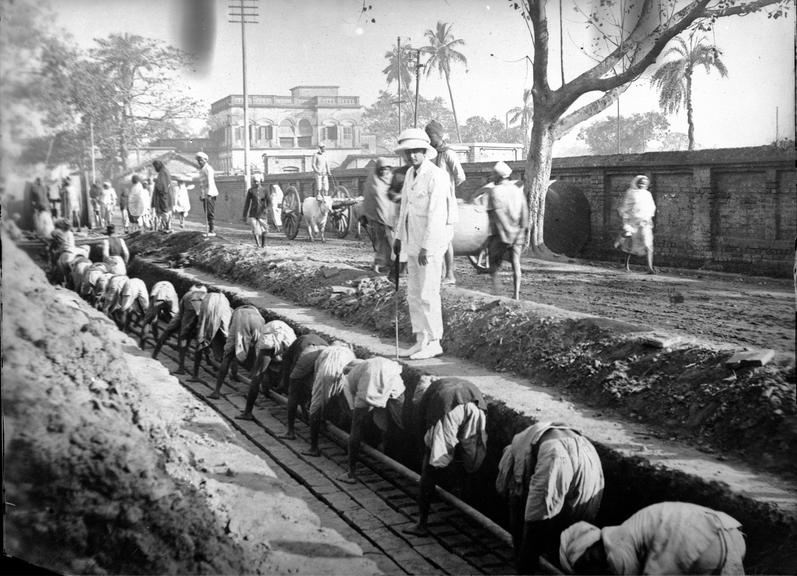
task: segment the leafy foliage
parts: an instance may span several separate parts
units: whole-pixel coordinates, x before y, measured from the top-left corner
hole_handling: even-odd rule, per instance
[[[669,132],[669,123],[665,115],[659,112],[648,112],[646,113],[636,113],[629,116],[620,116],[619,121],[620,135],[620,148],[619,153],[641,153],[647,151],[649,143],[655,141],[664,142]],[[584,141],[593,154],[606,155],[618,153],[617,136],[618,121],[616,117],[610,117],[594,122],[579,131],[578,139]]]
[[[459,131],[459,126],[450,81],[451,69],[453,64],[461,64],[467,66],[467,57],[455,48],[465,45],[464,40],[455,38],[452,31],[453,24],[438,21],[435,29],[426,30],[425,35],[429,44],[420,49],[431,56],[425,66],[427,77],[434,69],[445,78],[449,93],[458,141],[462,141]]]

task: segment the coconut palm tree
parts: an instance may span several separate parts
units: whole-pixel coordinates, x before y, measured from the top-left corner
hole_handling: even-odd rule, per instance
[[[391,50],[386,52],[384,56],[388,62],[386,67],[381,72],[385,74],[388,87],[391,83],[400,81],[400,93],[398,99],[407,101],[414,105],[414,98],[411,97],[413,92],[412,87],[414,64],[415,58],[413,54],[414,50],[411,45],[407,44],[401,46],[401,51],[400,58],[397,45],[393,45]]]
[[[521,121],[521,130],[523,138],[523,155],[525,158],[528,148],[528,139],[530,126],[533,115],[533,101],[531,89],[524,89],[523,94],[523,106],[513,108],[508,111],[510,124],[514,124]]]
[[[692,90],[693,74],[695,67],[702,65],[709,74],[714,67],[722,77],[726,77],[728,73],[726,66],[720,59],[721,51],[703,36],[696,40],[693,32],[689,37],[689,44],[680,37],[674,37],[675,45],[671,46],[663,53],[663,57],[674,54],[676,58],[665,62],[656,70],[651,79],[651,84],[657,87],[659,94],[659,103],[662,110],[666,113],[670,114],[678,112],[685,103],[687,112],[688,132],[688,150],[694,150],[694,127],[692,97]]]
[[[455,38],[452,33],[452,24],[438,21],[435,30],[426,30],[425,35],[429,45],[420,49],[431,56],[426,65],[426,71],[427,77],[435,68],[440,75],[445,77],[449,93],[450,100],[455,121],[458,141],[461,142],[459,127],[450,81],[451,68],[453,64],[462,64],[467,66],[467,59],[464,54],[454,49],[465,44],[464,40]]]

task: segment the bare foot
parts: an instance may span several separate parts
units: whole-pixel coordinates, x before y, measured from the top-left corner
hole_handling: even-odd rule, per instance
[[[289,440],[295,440],[296,438],[295,433],[291,432],[288,432],[278,437],[278,438]]]
[[[319,449],[317,448],[314,449],[312,448],[309,449],[301,452],[301,454],[312,457],[320,457],[321,453]]]
[[[422,527],[419,523],[401,530],[406,534],[418,536],[428,536],[429,534],[428,528],[424,524]]]
[[[247,412],[243,412],[233,418],[235,418],[235,419],[251,421],[254,421],[255,419],[252,413]]]
[[[192,376],[187,380],[190,382],[203,383],[204,381],[197,376]]]
[[[450,278],[445,278],[442,282],[443,285],[456,285],[456,279],[452,277]]]
[[[174,371],[174,374],[179,375],[183,375],[187,374],[186,370],[184,368],[180,367],[178,367],[178,369]]]
[[[206,397],[209,399],[214,399],[214,400],[222,398],[218,392],[215,391]]]
[[[358,478],[355,476],[353,477],[348,474],[347,474],[337,477],[336,480],[338,481],[352,485],[358,483]]]

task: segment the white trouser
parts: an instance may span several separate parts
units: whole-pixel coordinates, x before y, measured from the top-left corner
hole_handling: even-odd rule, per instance
[[[442,339],[443,329],[440,292],[443,255],[438,255],[429,255],[427,264],[423,266],[419,265],[417,255],[408,255],[408,277],[407,281],[408,291],[407,297],[413,333],[425,333],[430,341]]]

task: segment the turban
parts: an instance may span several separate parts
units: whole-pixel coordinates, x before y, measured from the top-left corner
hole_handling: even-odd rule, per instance
[[[493,167],[493,171],[503,178],[509,178],[513,170],[503,161],[498,161]]]
[[[199,152],[197,153],[196,154],[196,158],[200,158],[206,161],[208,161],[209,157],[208,156],[205,152]]]
[[[574,573],[573,567],[578,561],[587,549],[600,540],[601,536],[601,530],[588,522],[581,521],[572,525],[562,532],[560,539],[560,547],[559,554],[561,566],[566,573]]]

